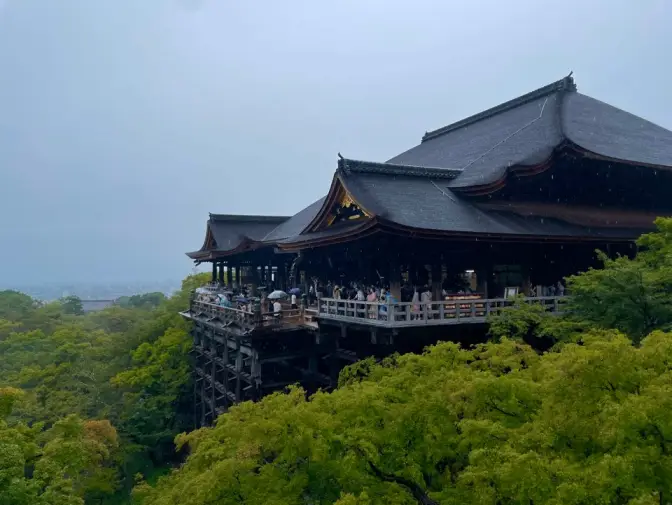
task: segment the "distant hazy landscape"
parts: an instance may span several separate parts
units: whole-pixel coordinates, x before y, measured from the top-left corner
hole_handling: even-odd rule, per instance
[[[84,300],[112,300],[124,296],[130,296],[136,294],[152,292],[160,292],[169,295],[179,289],[181,280],[177,279],[165,279],[167,280],[111,283],[96,282],[82,283],[55,283],[12,285],[3,285],[0,281],[0,289],[10,289],[19,291],[41,301],[52,301],[65,296],[75,295]]]

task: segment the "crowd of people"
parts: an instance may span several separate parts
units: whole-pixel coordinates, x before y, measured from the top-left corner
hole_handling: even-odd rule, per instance
[[[365,310],[361,309],[355,312],[363,316],[367,311],[369,317],[385,316],[389,306],[404,302],[411,303],[411,312],[414,317],[420,317],[424,306],[430,305],[434,300],[435,294],[429,285],[414,286],[409,283],[402,284],[400,291],[400,299],[391,292],[388,286],[381,283],[368,285],[355,281],[338,284],[330,282],[322,283],[317,279],[313,278],[305,294],[298,288],[292,288],[286,293],[271,286],[257,287],[242,285],[225,286],[217,283],[197,290],[197,300],[247,312],[260,312],[281,317],[284,310],[297,309],[301,306],[315,307],[320,299],[328,298],[356,302],[369,302],[372,306]],[[477,294],[467,282],[455,286],[449,285],[445,282],[441,286],[440,298],[436,301],[448,300],[449,296]],[[563,296],[566,290],[561,280],[556,285],[531,287],[529,296]],[[448,292],[449,287],[455,288]]]
[[[298,296],[301,292],[296,287],[288,293],[280,290],[273,290],[271,286],[254,287],[250,285],[239,286],[235,284],[228,286],[217,283],[213,283],[205,287],[197,288],[195,301],[202,302],[252,313],[258,311],[262,313],[272,314],[276,317],[281,317],[284,310],[289,309],[298,309]]]

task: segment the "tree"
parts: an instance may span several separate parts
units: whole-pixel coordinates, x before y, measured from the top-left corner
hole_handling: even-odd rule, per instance
[[[188,307],[191,290],[206,281],[207,275],[187,277],[182,290],[169,298],[160,295],[139,296],[137,306],[125,308],[116,305],[99,312],[81,314],[76,305],[58,302],[39,305],[23,295],[12,292],[0,294],[0,307],[5,307],[4,314],[15,319],[0,320],[0,387],[20,388],[25,392],[14,402],[9,421],[33,426],[62,424],[74,413],[88,427],[105,422],[119,430],[120,447],[103,460],[87,460],[90,467],[85,473],[98,476],[82,485],[87,488],[86,497],[93,501],[108,495],[119,483],[121,496],[129,491],[137,472],[151,475],[179,458],[172,449],[172,439],[188,426],[186,413],[191,411],[188,365],[188,353],[191,341],[187,323],[178,313]]]
[[[669,329],[672,322],[672,218],[660,218],[656,220],[657,231],[643,235],[637,242],[640,250],[634,259],[621,256],[612,260],[602,252],[598,252],[602,265],[602,269],[594,269],[568,278],[568,287],[571,294],[570,303],[568,308],[574,318],[602,328],[616,328],[627,334],[637,343],[646,335],[656,329]]]
[[[182,289],[153,312],[154,317],[141,327],[142,341],[132,353],[132,363],[112,379],[112,383],[124,393],[118,421],[123,430],[139,448],[146,448],[155,464],[173,456],[172,441],[175,435],[190,426],[191,419],[190,384],[190,372],[189,353],[192,343],[188,323],[177,313],[188,307],[191,292],[209,279],[208,274],[200,274],[187,277],[183,282]]]
[[[177,437],[178,447],[188,447],[192,452],[183,466],[153,486],[142,484],[134,493],[143,505],[185,504],[295,504],[304,503],[341,504],[462,504],[529,503],[542,504],[621,503],[665,503],[672,493],[672,421],[667,413],[672,406],[672,384],[668,367],[672,359],[672,334],[654,331],[637,349],[626,337],[614,330],[584,333],[581,344],[567,343],[558,351],[541,355],[525,345],[505,339],[466,351],[449,342],[430,347],[423,355],[395,356],[380,363],[359,367],[356,373],[345,373],[342,387],[332,393],[319,392],[309,399],[298,387],[286,394],[276,393],[255,404],[245,402],[219,417],[216,426]]]
[[[3,291],[0,291],[0,319],[3,319],[16,322],[22,321],[29,317],[36,307],[35,301],[29,296],[19,292],[11,290],[7,290]]]
[[[119,298],[116,302],[119,306],[127,308],[134,308],[151,309],[157,307],[166,300],[166,296],[160,292],[151,292],[153,293],[148,293],[130,296],[124,296]]]
[[[117,472],[109,463],[117,444],[116,430],[106,421],[96,421],[84,422],[74,415],[57,422],[48,430],[44,431],[39,423],[29,427],[21,422],[10,424],[7,420],[14,405],[22,396],[21,391],[13,388],[0,388],[0,495],[3,505],[83,505],[87,495],[100,497],[112,493]]]
[[[583,333],[590,330],[590,324],[577,318],[573,313],[567,311],[567,300],[560,300],[561,313],[550,312],[548,307],[541,304],[526,302],[523,296],[514,299],[513,305],[506,307],[488,318],[489,327],[488,332],[493,341],[497,342],[506,339],[527,343],[538,351],[544,351],[568,342],[578,341]]]
[[[76,315],[80,315],[84,314],[82,301],[79,297],[72,295],[65,297],[61,298],[60,301],[62,307],[63,313],[67,314]]]

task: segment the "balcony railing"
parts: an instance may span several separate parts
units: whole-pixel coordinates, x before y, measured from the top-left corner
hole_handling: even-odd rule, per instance
[[[319,300],[317,317],[323,320],[344,321],[373,326],[400,327],[473,323],[484,323],[490,315],[499,313],[502,309],[512,306],[517,299],[512,298],[447,300],[415,303],[411,302],[389,303],[345,300],[329,298],[323,298]],[[562,301],[565,297],[554,296],[550,297],[531,297],[518,299],[530,304],[540,304],[553,313],[560,313],[562,309]]]
[[[292,309],[285,306],[279,315],[272,312],[258,312],[238,309],[201,301],[193,301],[189,312],[183,315],[193,318],[215,319],[224,325],[234,322],[246,329],[291,327],[302,326],[316,326],[316,320],[349,322],[364,325],[390,327],[404,327],[482,323],[491,315],[500,313],[504,308],[512,306],[519,299],[525,303],[542,305],[551,313],[558,314],[562,312],[562,303],[567,297],[553,296],[545,297],[478,299],[461,299],[414,303],[410,302],[388,303],[346,300],[327,298],[319,298],[317,308],[302,308]]]
[[[236,323],[245,328],[270,327],[297,326],[303,324],[309,324],[302,309],[297,309],[285,308],[278,314],[271,312],[257,312],[229,307],[224,307],[216,304],[200,301],[192,301],[191,308],[189,312],[189,317],[195,317],[204,316],[208,319],[217,319],[223,324],[232,323]]]

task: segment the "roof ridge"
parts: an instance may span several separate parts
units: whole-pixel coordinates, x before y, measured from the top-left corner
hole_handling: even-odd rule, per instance
[[[209,213],[209,219],[216,221],[230,221],[253,222],[253,221],[260,222],[268,222],[272,223],[276,222],[279,223],[286,220],[292,216],[263,215],[254,215],[232,214],[223,214]]]
[[[493,116],[520,106],[533,100],[561,91],[567,91],[576,92],[577,88],[571,73],[562,79],[523,95],[476,114],[463,119],[451,124],[424,134],[421,141],[422,142],[438,137],[444,134]]]
[[[356,160],[344,158],[339,158],[338,164],[338,168],[346,173],[374,173],[392,175],[400,175],[437,178],[446,179],[453,179],[462,174],[463,170],[458,168],[451,168],[429,167],[388,163],[382,162],[373,162],[361,160]]]

